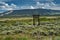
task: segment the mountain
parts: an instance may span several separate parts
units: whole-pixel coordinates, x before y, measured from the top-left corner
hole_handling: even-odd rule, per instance
[[[42,9],[38,8],[40,9],[29,9],[17,10],[10,10],[3,13],[0,13],[0,17],[22,17],[35,15],[46,16],[60,16],[60,10],[56,10],[46,9]]]

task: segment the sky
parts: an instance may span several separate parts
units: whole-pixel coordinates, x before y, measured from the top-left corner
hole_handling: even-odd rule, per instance
[[[60,10],[60,0],[0,0],[0,13],[8,10],[15,10],[28,9],[35,9],[39,8],[48,9],[56,10]]]

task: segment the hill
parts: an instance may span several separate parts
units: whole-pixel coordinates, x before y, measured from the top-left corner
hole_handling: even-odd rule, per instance
[[[60,10],[56,10],[46,9],[24,9],[22,10],[10,10],[3,13],[0,13],[0,17],[19,17],[30,16],[34,15],[47,16],[60,16]]]

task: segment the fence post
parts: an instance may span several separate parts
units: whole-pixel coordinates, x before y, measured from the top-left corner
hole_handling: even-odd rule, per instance
[[[33,15],[33,25],[38,25],[39,27],[40,23],[40,20],[39,15]],[[35,23],[38,22],[38,24]]]

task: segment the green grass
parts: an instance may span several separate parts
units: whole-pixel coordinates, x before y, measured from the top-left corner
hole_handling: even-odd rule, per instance
[[[26,19],[23,19],[23,18],[13,18],[8,20],[8,19],[1,21],[3,19],[1,18],[1,20],[0,20],[0,38],[1,40],[49,40],[50,39],[50,35],[49,35],[51,33],[55,35],[55,34],[58,35],[58,37],[56,36],[54,37],[55,40],[60,40],[60,36],[59,35],[60,35],[60,24],[58,23],[55,25],[56,22],[60,22],[58,19],[58,18],[46,18],[46,17],[40,18],[40,21],[42,23],[43,22],[43,25],[41,24],[41,26],[35,26],[35,27],[34,26],[28,26],[28,25],[32,25],[33,24],[33,19],[32,18],[26,18]],[[20,25],[27,25],[27,26],[20,26]],[[41,32],[43,35],[40,35]],[[53,25],[49,25],[49,24],[53,24]],[[44,36],[44,35],[47,35],[47,36]],[[51,38],[53,35],[51,35]],[[41,38],[39,39],[39,37]],[[42,36],[42,37],[39,36]],[[48,23],[50,23],[48,24]],[[56,26],[58,26],[56,27]],[[44,23],[45,23],[45,24]],[[47,24],[46,23],[47,23]],[[48,25],[47,24],[48,24]],[[58,25],[59,24],[59,25]],[[21,35],[20,34],[21,34]],[[52,39],[52,38],[51,39]]]

